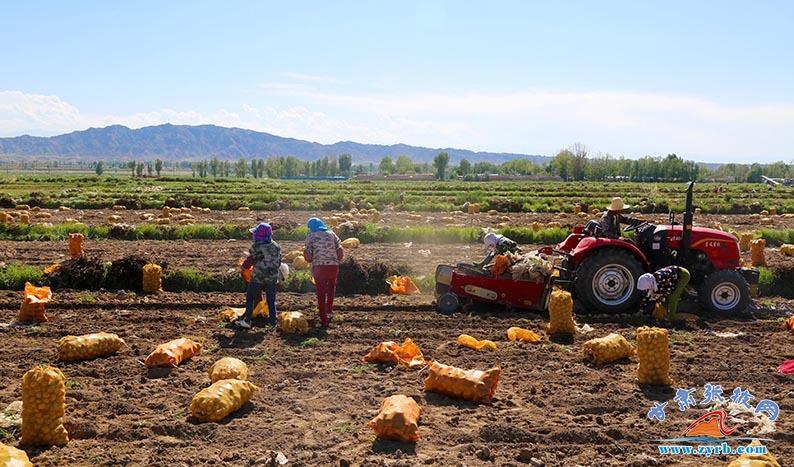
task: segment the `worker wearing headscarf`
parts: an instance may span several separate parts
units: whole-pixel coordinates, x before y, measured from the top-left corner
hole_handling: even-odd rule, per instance
[[[637,289],[644,292],[643,300],[641,305],[641,309],[645,310],[655,303],[667,302],[667,312],[673,316],[677,313],[677,308],[681,297],[690,280],[690,274],[688,270],[682,267],[676,266],[669,266],[660,269],[652,273],[645,273],[638,278]]]
[[[515,253],[519,251],[518,244],[514,241],[503,235],[490,232],[483,237],[483,242],[489,252],[481,264],[481,266],[485,266],[491,263],[497,255],[502,255],[508,253]]]
[[[344,252],[339,237],[320,219],[312,216],[307,223],[309,234],[306,240],[304,251],[304,258],[312,264],[312,274],[314,279],[319,313],[322,326],[327,327],[330,323],[330,316],[332,312],[339,266],[344,258]]]
[[[607,211],[603,215],[600,223],[604,237],[615,239],[621,237],[621,230],[620,225],[625,224],[635,226],[642,224],[643,220],[633,218],[623,215],[622,212],[630,207],[623,202],[622,198],[618,197],[613,197],[611,204],[607,207]]]
[[[251,279],[246,288],[246,310],[244,316],[234,324],[246,329],[250,329],[253,311],[262,299],[262,292],[265,291],[269,312],[269,324],[276,325],[276,286],[279,280],[281,264],[281,248],[272,238],[273,233],[272,228],[269,224],[263,222],[249,230],[252,235],[253,243],[249,250],[249,254],[242,266],[243,270],[253,267]]]

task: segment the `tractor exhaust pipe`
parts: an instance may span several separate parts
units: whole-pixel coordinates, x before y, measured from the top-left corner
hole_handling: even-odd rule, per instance
[[[693,216],[694,212],[693,205],[693,189],[695,182],[691,181],[688,185],[686,192],[686,200],[685,211],[683,217],[682,234],[682,238],[678,256],[678,263],[682,264],[685,262],[689,252],[691,244],[691,236],[693,224]]]

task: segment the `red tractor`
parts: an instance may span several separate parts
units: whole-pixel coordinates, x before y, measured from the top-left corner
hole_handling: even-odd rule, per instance
[[[719,230],[693,226],[692,193],[694,182],[689,182],[686,194],[686,206],[682,223],[675,222],[675,215],[671,212],[669,224],[657,226],[647,222],[635,227],[627,227],[624,231],[635,231],[634,240],[601,238],[599,222],[591,221],[583,228],[577,228],[553,250],[564,257],[560,269],[560,280],[568,284],[568,288],[588,309],[610,313],[618,313],[636,310],[641,297],[636,287],[638,277],[645,272],[651,272],[669,265],[680,265],[691,272],[690,284],[696,292],[702,307],[713,312],[730,313],[744,311],[750,300],[749,284],[758,284],[759,270],[742,267],[737,237]]]

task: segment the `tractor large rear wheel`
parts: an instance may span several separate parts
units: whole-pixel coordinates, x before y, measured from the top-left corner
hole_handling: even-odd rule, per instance
[[[712,312],[719,313],[740,313],[746,309],[750,301],[750,292],[748,283],[737,271],[731,270],[719,270],[710,274],[705,278],[700,286],[698,293],[698,299],[701,305],[706,309]]]
[[[626,251],[614,249],[604,249],[593,254],[584,260],[577,269],[574,282],[577,298],[583,301],[588,309],[605,313],[622,313],[636,310],[640,295],[636,288],[637,279],[645,272],[641,263],[635,256]]]

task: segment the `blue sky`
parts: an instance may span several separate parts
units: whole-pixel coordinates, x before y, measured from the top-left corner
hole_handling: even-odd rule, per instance
[[[189,124],[209,123],[243,127],[327,143],[348,140],[550,155],[575,141],[587,144],[592,152],[633,157],[673,152],[702,161],[794,161],[794,2],[627,2],[608,1],[554,2],[425,1],[165,2],[17,2],[0,6],[0,136],[47,135],[116,123],[136,127],[167,122]]]

